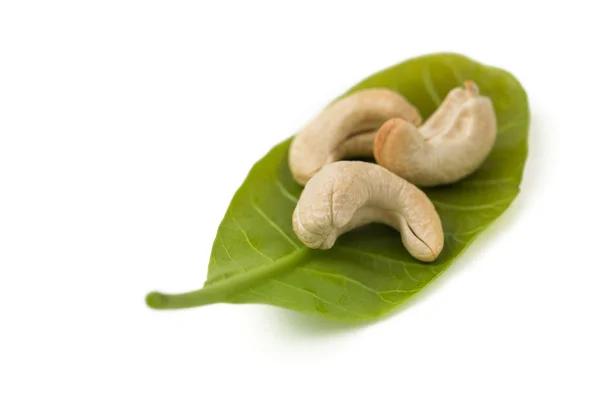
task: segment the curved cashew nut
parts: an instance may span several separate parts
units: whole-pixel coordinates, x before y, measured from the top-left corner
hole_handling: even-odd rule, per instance
[[[417,109],[402,96],[395,92],[387,89],[378,88],[362,90],[343,98],[328,106],[296,135],[290,147],[289,158],[289,165],[293,176],[296,181],[303,185],[324,165],[338,160],[345,157],[373,156],[373,142],[376,131],[384,122],[392,118],[402,118],[416,125],[420,125],[421,117]]]
[[[377,163],[416,185],[423,186],[433,186],[455,182],[474,172],[483,162],[493,147],[496,136],[496,119],[491,99],[479,95],[479,89],[473,81],[467,81],[464,88],[455,88],[449,93],[440,106],[424,124],[418,129],[408,121],[393,119],[382,125],[377,134],[374,145],[374,155]]]
[[[444,236],[440,219],[433,205],[427,196],[415,186],[379,165],[358,161],[339,161],[325,166],[309,181],[303,191],[293,214],[293,229],[303,243],[312,248],[328,249],[333,246],[338,236],[357,227],[374,222],[387,224],[400,232],[404,245],[411,255],[422,261],[433,261],[441,252],[444,242]]]

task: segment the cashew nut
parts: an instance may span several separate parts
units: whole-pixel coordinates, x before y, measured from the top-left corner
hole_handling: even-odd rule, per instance
[[[376,136],[374,146],[374,155],[377,163],[418,186],[433,186],[455,182],[474,172],[483,162],[493,147],[496,136],[496,118],[491,100],[487,97],[481,96],[475,82],[467,81],[464,88],[455,88],[449,93],[440,106],[419,129],[409,121],[394,118],[382,125]]]
[[[293,176],[296,181],[303,185],[325,165],[346,157],[373,157],[373,143],[376,131],[384,122],[392,118],[402,118],[418,126],[421,122],[421,117],[417,109],[402,96],[395,92],[387,89],[379,88],[362,90],[336,101],[327,107],[298,133],[291,144],[289,155],[289,165]]]
[[[355,228],[373,222],[387,224],[400,232],[404,245],[411,255],[422,261],[433,261],[440,253],[443,247],[444,239],[440,218],[428,197],[419,189],[409,182],[378,165],[359,161],[340,161],[326,165],[309,180],[301,195],[293,214],[293,229],[302,242],[310,248],[328,249],[333,246],[338,236]]]

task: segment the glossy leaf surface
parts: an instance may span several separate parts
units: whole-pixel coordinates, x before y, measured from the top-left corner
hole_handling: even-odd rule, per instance
[[[436,54],[409,60],[373,75],[349,90],[346,94],[365,88],[386,87],[401,93],[417,106],[425,119],[435,110],[448,92],[468,79],[475,81],[484,95],[492,99],[497,116],[498,136],[494,149],[481,168],[472,175],[456,184],[426,190],[441,217],[445,234],[445,246],[439,258],[433,263],[421,263],[410,256],[402,244],[399,233],[388,227],[374,224],[356,230],[340,237],[332,249],[325,251],[307,249],[297,238],[292,229],[291,216],[302,189],[292,178],[287,163],[287,154],[291,138],[279,144],[254,166],[234,197],[216,235],[204,288],[198,291],[177,295],[150,294],[146,301],[153,308],[183,308],[220,302],[241,303],[264,303],[341,320],[364,320],[379,316],[392,309],[420,290],[448,267],[475,237],[504,212],[517,195],[527,155],[527,138],[529,123],[529,113],[526,93],[517,80],[508,72],[481,64],[457,54]]]

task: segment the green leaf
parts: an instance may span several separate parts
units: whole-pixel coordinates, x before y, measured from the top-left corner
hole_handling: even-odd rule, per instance
[[[482,93],[493,100],[498,122],[498,137],[493,151],[479,170],[457,184],[425,190],[441,216],[445,234],[445,247],[439,258],[433,263],[421,263],[410,256],[402,244],[399,233],[385,226],[373,224],[341,236],[333,248],[327,251],[307,249],[297,238],[292,228],[292,213],[302,189],[291,177],[287,162],[290,138],[276,146],[252,168],[247,178],[235,195],[216,235],[204,288],[194,292],[176,295],[150,293],[146,301],[150,307],[163,309],[199,306],[218,302],[239,303],[264,303],[341,320],[364,320],[379,316],[389,311],[419,291],[447,268],[475,237],[504,212],[518,194],[527,152],[527,139],[529,116],[527,96],[519,82],[508,72],[481,64],[458,54],[435,54],[409,60],[373,75],[349,90],[346,94],[365,88],[386,87],[401,93],[419,108],[424,117],[429,116],[449,91],[469,78],[477,83]]]

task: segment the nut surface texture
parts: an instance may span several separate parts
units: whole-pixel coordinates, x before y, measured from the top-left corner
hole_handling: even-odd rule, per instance
[[[450,91],[440,106],[419,129],[409,121],[401,119],[392,119],[383,124],[376,135],[374,146],[374,155],[377,163],[416,185],[425,187],[453,183],[473,173],[484,161],[493,147],[497,132],[495,114],[491,100],[487,97],[479,95],[479,91],[474,82],[467,81],[464,88],[456,88]]]
[[[384,122],[392,118],[402,118],[417,126],[421,124],[421,117],[417,109],[399,94],[388,89],[379,88],[361,90],[336,101],[328,106],[299,132],[292,141],[289,153],[289,166],[295,180],[303,185],[326,164],[348,157],[373,157],[373,145],[375,134]]]
[[[432,261],[441,253],[444,243],[444,236],[440,218],[428,197],[417,187],[382,167],[376,164],[358,161],[340,161],[326,165],[309,180],[301,195],[293,214],[293,229],[302,242],[311,248],[328,249],[332,247],[339,236],[353,229],[373,222],[386,224],[399,231],[405,247],[412,256],[421,261]]]

